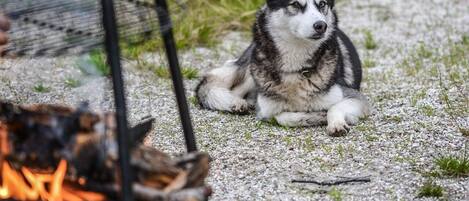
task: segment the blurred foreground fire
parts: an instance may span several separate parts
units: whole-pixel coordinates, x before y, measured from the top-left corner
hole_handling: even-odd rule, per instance
[[[0,187],[0,199],[12,199],[24,201],[33,200],[56,201],[85,201],[89,200],[98,201],[106,200],[104,196],[97,193],[80,191],[64,185],[64,179],[67,168],[67,161],[62,160],[58,166],[57,170],[51,174],[36,174],[26,168],[21,168],[21,173],[11,168],[5,160],[2,165],[2,183]]]
[[[97,201],[105,201],[105,196],[97,193],[78,190],[64,184],[64,180],[67,170],[67,163],[65,160],[61,160],[54,172],[48,174],[42,173],[35,173],[31,170],[23,166],[20,171],[13,169],[7,161],[2,157],[9,153],[7,142],[7,133],[5,127],[0,124],[0,160],[1,164],[0,171],[0,200],[11,199],[22,201],[38,200],[49,201],[86,201],[90,200]],[[80,180],[84,184],[84,180]]]
[[[99,113],[91,112],[85,103],[78,108],[74,108],[51,105],[36,105],[22,106],[0,101],[0,200],[17,201],[87,201],[118,200],[121,191],[117,149],[118,145],[115,136],[116,125],[113,113]],[[206,153],[189,153],[176,158],[171,158],[166,154],[152,147],[145,146],[142,141],[152,128],[153,119],[148,118],[128,130],[133,139],[129,142],[134,181],[131,186],[136,201],[200,201],[207,200],[212,192],[210,187],[205,185],[205,179],[208,175],[210,158]]]

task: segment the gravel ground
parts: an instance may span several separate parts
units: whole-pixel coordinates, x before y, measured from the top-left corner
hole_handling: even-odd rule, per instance
[[[469,140],[460,130],[469,128],[468,104],[469,90],[468,44],[462,45],[462,35],[469,36],[469,3],[465,0],[374,0],[352,1],[343,0],[338,5],[341,27],[355,41],[363,60],[370,64],[365,69],[363,90],[373,103],[375,108],[372,116],[355,127],[348,136],[341,138],[332,138],[327,135],[324,127],[291,129],[279,127],[256,121],[255,115],[239,116],[203,110],[191,103],[192,115],[200,149],[209,153],[213,158],[211,173],[208,181],[214,189],[213,200],[415,200],[420,187],[426,180],[433,180],[444,188],[444,200],[469,200],[469,178],[429,177],[426,173],[436,168],[434,161],[436,157],[450,155],[464,155]],[[75,105],[79,102],[89,100],[93,109],[112,110],[112,94],[109,82],[106,78],[84,75],[76,66],[78,58],[69,58],[28,60],[26,59],[0,60],[0,98],[20,103],[55,103]],[[134,62],[126,61],[125,66],[131,121],[135,122],[144,116],[152,115],[157,118],[155,128],[144,143],[174,154],[183,153],[184,147],[170,80],[156,77],[153,73],[137,68]],[[237,32],[228,35],[217,48],[199,48],[183,53],[181,58],[183,66],[199,67],[201,71],[221,65],[226,60],[238,55],[249,44],[249,37]],[[372,183],[325,187],[309,184],[292,184],[291,179],[331,179],[343,176],[371,176]],[[364,40],[367,30],[372,34],[377,45],[377,49],[367,50]],[[187,80],[186,84],[189,97],[198,81]],[[148,54],[148,62],[159,62],[158,55]],[[78,87],[72,87],[68,82],[77,79],[83,83]],[[442,99],[446,94],[450,98],[451,108]],[[462,46],[467,51],[461,55],[455,54]]]

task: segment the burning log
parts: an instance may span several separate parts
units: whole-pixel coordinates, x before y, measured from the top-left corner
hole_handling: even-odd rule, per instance
[[[0,173],[5,173],[5,169],[28,178],[25,174],[36,175],[49,175],[50,180],[57,180],[57,178],[50,175],[56,175],[65,162],[67,165],[62,180],[58,179],[58,183],[69,184],[62,187],[59,191],[63,194],[70,194],[70,189],[74,189],[71,194],[91,192],[105,194],[107,199],[117,199],[113,197],[119,193],[118,182],[118,166],[117,143],[115,137],[116,126],[113,113],[92,113],[86,104],[82,104],[78,109],[49,105],[18,106],[0,101]],[[208,174],[209,164],[209,156],[202,153],[192,153],[175,160],[154,148],[143,146],[141,142],[151,128],[152,119],[146,119],[143,123],[131,128],[132,140],[129,144],[131,148],[131,166],[135,174],[133,189],[138,200],[205,200],[211,193],[204,181]],[[31,186],[37,185],[36,190],[45,184],[30,179],[26,181]],[[6,187],[0,183],[0,199],[2,199],[2,192]],[[32,191],[41,195],[42,191]],[[6,181],[3,174],[0,180]],[[49,187],[56,184],[52,182]]]

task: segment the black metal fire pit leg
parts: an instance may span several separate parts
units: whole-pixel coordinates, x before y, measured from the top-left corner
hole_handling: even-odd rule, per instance
[[[103,12],[103,24],[105,32],[105,44],[107,55],[107,60],[108,64],[111,68],[112,79],[113,83],[116,112],[117,129],[119,149],[119,158],[121,174],[121,200],[126,201],[133,201],[132,182],[133,176],[130,165],[129,143],[131,141],[128,129],[126,102],[120,57],[120,53],[118,33],[113,0],[101,0]]]
[[[174,40],[172,27],[172,23],[170,17],[166,0],[155,0],[156,8],[158,15],[162,37],[163,37],[170,69],[171,74],[176,95],[179,111],[184,133],[187,148],[188,152],[192,152],[197,151],[197,147],[192,125],[190,115],[189,109],[185,93],[182,75],[180,70],[176,46]]]

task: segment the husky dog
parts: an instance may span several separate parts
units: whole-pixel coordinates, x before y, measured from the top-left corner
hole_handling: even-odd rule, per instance
[[[344,136],[355,123],[370,113],[370,107],[366,97],[359,92],[362,78],[361,62],[357,52],[351,41],[338,27],[338,21],[334,6],[335,0],[267,0],[267,4],[258,11],[256,22],[253,28],[253,40],[251,44],[237,60],[228,61],[224,66],[210,70],[204,77],[196,89],[197,97],[201,106],[208,109],[224,111],[235,113],[245,113],[255,106],[257,111],[257,117],[261,120],[269,120],[273,118],[281,125],[290,127],[327,125],[327,131],[331,136]]]

